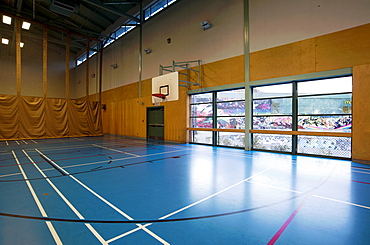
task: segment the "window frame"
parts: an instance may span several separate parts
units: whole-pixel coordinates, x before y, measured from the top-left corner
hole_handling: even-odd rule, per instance
[[[310,94],[306,94],[298,95],[298,84],[306,82],[322,80],[328,80],[338,78],[350,77],[353,83],[353,74],[348,74],[346,75],[334,76],[322,78],[311,79],[285,82],[281,84],[291,83],[293,88],[292,95],[292,114],[293,120],[292,131],[297,131],[309,133],[325,133],[330,131],[322,130],[312,131],[298,130],[298,121],[299,117],[306,116],[348,116],[352,118],[352,110],[348,113],[327,114],[323,113],[309,114],[299,114],[299,106],[298,99],[300,98],[315,97],[329,95],[339,95],[341,94],[346,95],[351,94],[351,106],[352,104],[352,95],[353,91],[349,92],[341,92]],[[292,134],[292,150],[291,154],[296,155],[311,155],[323,157],[331,157],[331,156],[323,155],[308,154],[298,153],[298,137],[305,135]],[[257,100],[277,98],[288,98],[286,97],[257,98],[255,100],[253,94],[253,89],[259,87],[276,85],[275,83],[270,85],[258,85],[250,87],[251,91],[251,99],[252,103],[251,107],[251,121],[253,126],[253,119],[258,116],[267,116],[265,115],[255,115],[253,111],[253,101]],[[253,134],[264,134],[262,133],[251,133],[252,142],[253,142]],[[262,150],[260,149],[256,149],[252,143],[251,149],[254,150]],[[346,157],[333,156],[335,158],[340,158],[349,159]],[[313,137],[320,137],[322,136],[313,134],[312,138]],[[337,136],[335,137],[342,138],[349,138],[344,136],[343,137]],[[280,134],[276,133],[276,135],[284,135],[284,133]],[[269,134],[267,129],[265,134]],[[281,152],[272,150],[270,151],[277,152]],[[275,115],[269,115],[272,116],[277,116]],[[262,128],[258,130],[263,130]],[[326,137],[331,137],[330,135]]]
[[[240,99],[218,100],[217,94],[221,92],[233,91],[242,90],[241,93],[245,94],[245,88],[241,87],[242,88],[236,88],[207,92],[191,94],[191,96],[195,96],[201,94],[210,94],[213,100],[209,102],[193,102],[190,96],[189,108],[190,108],[190,124],[192,128],[190,131],[190,143],[197,144],[210,145],[224,147],[239,148],[243,148],[246,146],[235,146],[225,145],[220,143],[220,139],[224,133],[229,132],[233,133],[237,137],[236,133],[240,133],[245,145],[245,133],[237,132],[232,132],[230,128],[226,128],[221,131],[216,130],[221,130],[218,126],[218,119],[221,118],[245,118],[245,96]],[[212,118],[213,123],[212,128],[208,128],[212,133],[212,139],[210,143],[199,143],[194,140],[194,134],[198,132],[192,123],[192,120],[196,118],[204,118],[203,116],[193,116],[191,109],[193,105],[199,105],[202,104],[212,104],[212,116],[206,118]],[[225,115],[219,116],[218,113],[217,104],[227,103],[230,102],[244,102],[244,111],[242,115],[233,115],[235,116]],[[245,119],[244,121],[244,129],[245,127]]]

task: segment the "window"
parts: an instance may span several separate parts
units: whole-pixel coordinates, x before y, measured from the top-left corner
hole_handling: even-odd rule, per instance
[[[191,130],[191,143],[197,143],[235,147],[244,147],[245,132],[235,132],[235,130],[240,130],[245,129],[245,89],[235,89],[237,90],[232,90],[199,94],[191,95],[190,104],[190,112],[191,110],[190,123],[192,128],[205,128],[208,130]],[[218,131],[215,129],[221,129],[224,131]]]
[[[297,84],[298,94],[298,130],[311,131],[332,131],[351,132],[352,118],[351,114],[352,108],[351,106],[352,102],[352,81],[351,77],[340,77],[342,78],[337,78],[304,82],[300,82]]]
[[[125,34],[127,33],[136,27],[139,23],[132,20],[128,20],[130,21],[125,22],[122,26],[118,28],[109,35],[110,38],[107,39],[105,43],[103,48],[107,47]],[[158,0],[156,1],[155,1],[150,5],[143,9],[144,15],[144,19],[146,20],[158,13],[170,5],[177,1],[178,0]],[[86,59],[86,52],[76,59],[76,66],[78,66],[83,63]],[[139,19],[140,19],[140,13],[139,13],[134,16]]]
[[[352,124],[352,77],[335,78],[303,82],[297,82],[298,100],[298,117],[297,122],[299,131],[334,132],[351,132]],[[297,153],[308,154],[332,156],[351,158],[351,137],[310,136],[300,135],[298,137]]]
[[[351,157],[351,137],[331,136],[325,136],[326,133],[350,133],[352,125],[352,76],[343,77],[287,83],[287,84],[254,87],[252,104],[253,108],[252,125],[254,130],[272,130],[276,133],[272,134],[258,132],[253,134],[253,149],[298,153],[349,158]],[[281,134],[275,132],[277,131],[292,131],[291,134]],[[321,132],[323,136],[314,135],[310,135],[310,132]],[[292,132],[305,132],[301,134]]]

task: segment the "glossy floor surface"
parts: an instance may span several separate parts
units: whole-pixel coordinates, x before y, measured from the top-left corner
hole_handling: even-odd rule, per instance
[[[0,141],[0,244],[179,244],[370,244],[370,170],[367,165],[355,164],[349,161],[251,151],[189,144],[162,144],[113,136],[15,141]]]

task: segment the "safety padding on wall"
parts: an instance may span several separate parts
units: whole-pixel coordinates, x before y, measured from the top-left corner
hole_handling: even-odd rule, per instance
[[[41,138],[73,137],[82,136],[93,136],[102,135],[101,119],[101,115],[98,102],[82,101],[62,99],[17,96],[9,95],[0,95],[0,139],[18,139]]]

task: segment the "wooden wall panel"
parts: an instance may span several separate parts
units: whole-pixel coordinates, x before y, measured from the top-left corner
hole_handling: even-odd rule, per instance
[[[164,120],[165,128],[164,130],[165,140],[181,142],[186,142],[187,126],[188,119],[187,114],[188,107],[187,106],[187,89],[183,87],[180,87],[179,92],[179,100],[175,101],[172,101],[161,103],[161,105],[164,105]]]
[[[152,92],[152,86],[151,79],[146,79],[148,80],[143,80],[142,83],[142,97],[144,97],[151,96]]]
[[[202,65],[202,87],[211,87],[224,85],[244,82],[244,55],[238,56],[219,61],[206,64]],[[196,74],[191,74],[191,81],[197,81],[197,77],[193,76]]]
[[[250,80],[252,81],[294,75],[310,73],[315,72],[315,44],[314,39],[305,40],[269,49],[255,52],[250,54]]]
[[[356,161],[362,162],[365,161],[370,164],[370,105],[369,101],[370,89],[370,64],[359,66],[354,67],[353,72],[353,118],[352,141],[352,158]]]
[[[125,115],[124,118],[125,122],[125,126],[124,135],[143,138],[146,138],[146,106],[151,105],[150,100],[151,102],[151,96],[149,97],[145,97],[127,100],[125,101],[124,106]]]
[[[315,38],[316,48],[316,71],[323,71],[344,68],[351,67],[363,64],[369,64],[370,62],[370,23],[365,25],[325,35]]]

